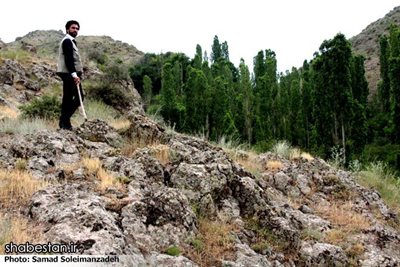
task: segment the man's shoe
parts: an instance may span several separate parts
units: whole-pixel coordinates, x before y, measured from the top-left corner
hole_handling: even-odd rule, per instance
[[[72,130],[72,126],[71,123],[68,123],[62,122],[60,120],[59,125],[60,129],[71,130]]]

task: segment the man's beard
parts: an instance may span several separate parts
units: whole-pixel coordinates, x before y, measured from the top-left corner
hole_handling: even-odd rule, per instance
[[[77,33],[75,32],[68,32],[68,34],[75,38],[77,35]]]

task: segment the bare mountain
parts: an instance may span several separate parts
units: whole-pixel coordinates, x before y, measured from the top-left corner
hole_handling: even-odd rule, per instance
[[[380,78],[379,50],[379,37],[388,33],[388,29],[391,24],[400,25],[400,6],[395,8],[382,18],[374,22],[369,25],[359,34],[351,38],[350,40],[352,44],[353,48],[356,53],[364,55],[366,59],[365,63],[366,73],[366,77],[368,81],[371,94],[375,93],[377,89],[377,85]]]
[[[136,64],[141,58],[145,54],[132,45],[119,41],[114,40],[110,37],[106,36],[78,36],[77,40],[84,59],[89,60],[94,59],[99,60],[100,55],[106,55],[108,60],[119,60],[127,64]],[[63,31],[49,30],[45,31],[41,30],[36,30],[22,37],[16,38],[15,42],[8,43],[7,46],[11,48],[22,48],[22,49],[34,52],[41,56],[55,59],[58,52],[58,46],[60,41],[64,35]]]

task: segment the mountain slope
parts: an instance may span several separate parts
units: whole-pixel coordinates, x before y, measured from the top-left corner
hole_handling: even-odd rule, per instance
[[[379,37],[388,33],[388,29],[391,24],[400,26],[400,6],[395,8],[382,18],[374,22],[369,25],[359,34],[355,36],[350,39],[353,48],[356,53],[364,56],[366,60],[365,63],[366,73],[366,77],[369,84],[370,93],[373,94],[377,91],[377,84],[380,78],[379,51]]]
[[[113,40],[111,37],[105,36],[79,36],[76,38],[79,45],[79,47],[82,52],[83,59],[87,61],[91,59],[90,57],[95,53],[106,55],[111,61],[117,60],[117,59],[127,64],[135,64],[140,60],[144,53],[138,50],[132,45],[118,41]],[[29,33],[22,37],[17,38],[14,42],[8,43],[7,46],[14,49],[20,48],[36,52],[41,56],[49,58],[56,59],[57,57],[59,43],[65,34],[61,31],[49,30],[45,31],[41,30],[37,30]]]

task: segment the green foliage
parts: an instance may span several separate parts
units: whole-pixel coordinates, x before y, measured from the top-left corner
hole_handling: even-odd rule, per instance
[[[111,64],[106,65],[103,70],[105,74],[105,78],[108,83],[114,83],[123,80],[127,80],[129,76],[128,75],[128,71],[127,67],[123,64],[121,60],[117,60]]]
[[[287,140],[296,147],[300,147],[328,159],[332,154],[331,148],[338,148],[342,153],[336,153],[334,160],[341,166],[346,166],[361,154],[366,143],[384,145],[389,142],[398,143],[400,139],[400,57],[399,32],[396,28],[392,28],[389,35],[381,39],[382,52],[381,59],[382,80],[378,97],[368,102],[368,87],[365,75],[364,58],[353,54],[350,43],[343,34],[338,34],[331,39],[323,41],[319,50],[310,62],[305,61],[301,68],[277,74],[277,61],[275,52],[269,49],[261,50],[254,58],[254,75],[251,76],[243,60],[237,69],[229,60],[229,51],[227,42],[221,42],[215,35],[211,47],[211,62],[198,44],[194,57],[191,61],[180,53],[146,54],[142,63],[131,69],[130,74],[136,86],[143,97],[148,113],[161,114],[164,120],[178,130],[202,135],[206,139],[215,141],[224,136],[232,136],[255,147],[259,151],[265,151],[272,148],[274,140]],[[392,163],[400,160],[391,158]]]
[[[377,190],[380,194],[380,195],[390,207],[400,213],[400,181],[393,170],[385,163],[381,162],[374,162],[367,165],[365,169],[358,173],[358,182],[364,186],[371,187]]]
[[[374,102],[375,113],[371,113],[371,120],[375,125],[380,122],[380,128],[385,130],[383,133],[374,135],[374,139],[384,137],[388,139],[393,143],[400,144],[400,27],[392,25],[390,28],[388,36],[381,36],[380,41],[380,62],[381,80],[378,85],[378,100]],[[379,121],[379,118],[383,118],[386,120]]]
[[[142,98],[143,100],[144,108],[146,111],[151,102],[152,94],[152,81],[150,77],[146,75],[143,78],[143,94]]]
[[[90,49],[87,56],[89,60],[93,60],[94,61],[99,65],[104,65],[108,62],[108,58],[106,53],[104,51],[97,49]]]
[[[271,150],[273,145],[272,141],[268,141],[262,140],[253,145],[253,149],[258,153],[263,153]]]
[[[180,247],[174,246],[170,246],[172,247],[168,247],[164,252],[169,255],[172,256],[179,256],[181,252],[179,248]]]
[[[95,99],[87,98],[84,103],[87,116],[89,120],[99,119],[106,122],[111,125],[113,126],[119,122],[117,121],[123,121],[124,119],[120,112],[117,111],[117,110],[101,101]],[[74,120],[76,120],[78,124],[80,124],[84,122],[84,118],[77,111],[74,115]]]
[[[245,227],[254,233],[254,238],[252,239],[253,243],[251,245],[252,248],[260,252],[268,248],[272,248],[278,251],[283,252],[283,251],[287,252],[293,249],[290,243],[286,241],[281,237],[277,236],[272,230],[267,227],[262,225],[258,217],[250,217],[245,220]]]
[[[125,110],[125,108],[129,106],[131,100],[123,90],[118,84],[109,83],[105,82],[96,82],[92,83],[86,84],[85,89],[88,98],[91,98],[96,100],[101,101],[110,106],[111,106],[120,111]]]
[[[300,238],[303,240],[313,240],[318,241],[322,240],[323,236],[323,234],[320,230],[314,229],[306,228],[301,231]]]
[[[34,99],[32,102],[27,104],[20,107],[23,117],[28,118],[54,119],[59,117],[61,112],[61,103],[57,97],[53,96],[44,95],[43,97]]]
[[[190,243],[192,246],[198,253],[203,251],[204,249],[204,243],[201,239],[197,238],[193,238],[195,239],[192,239]]]
[[[400,162],[398,162],[400,158],[400,145],[394,144],[386,144],[382,145],[374,144],[370,144],[366,145],[361,155],[362,161],[365,162],[369,162],[378,161],[385,162],[391,166],[396,168],[398,169],[400,168],[399,163],[400,165]]]
[[[10,50],[4,49],[6,50],[0,50],[0,58],[15,60],[21,63],[27,63],[30,58],[29,52],[26,51],[21,49],[16,49]]]

